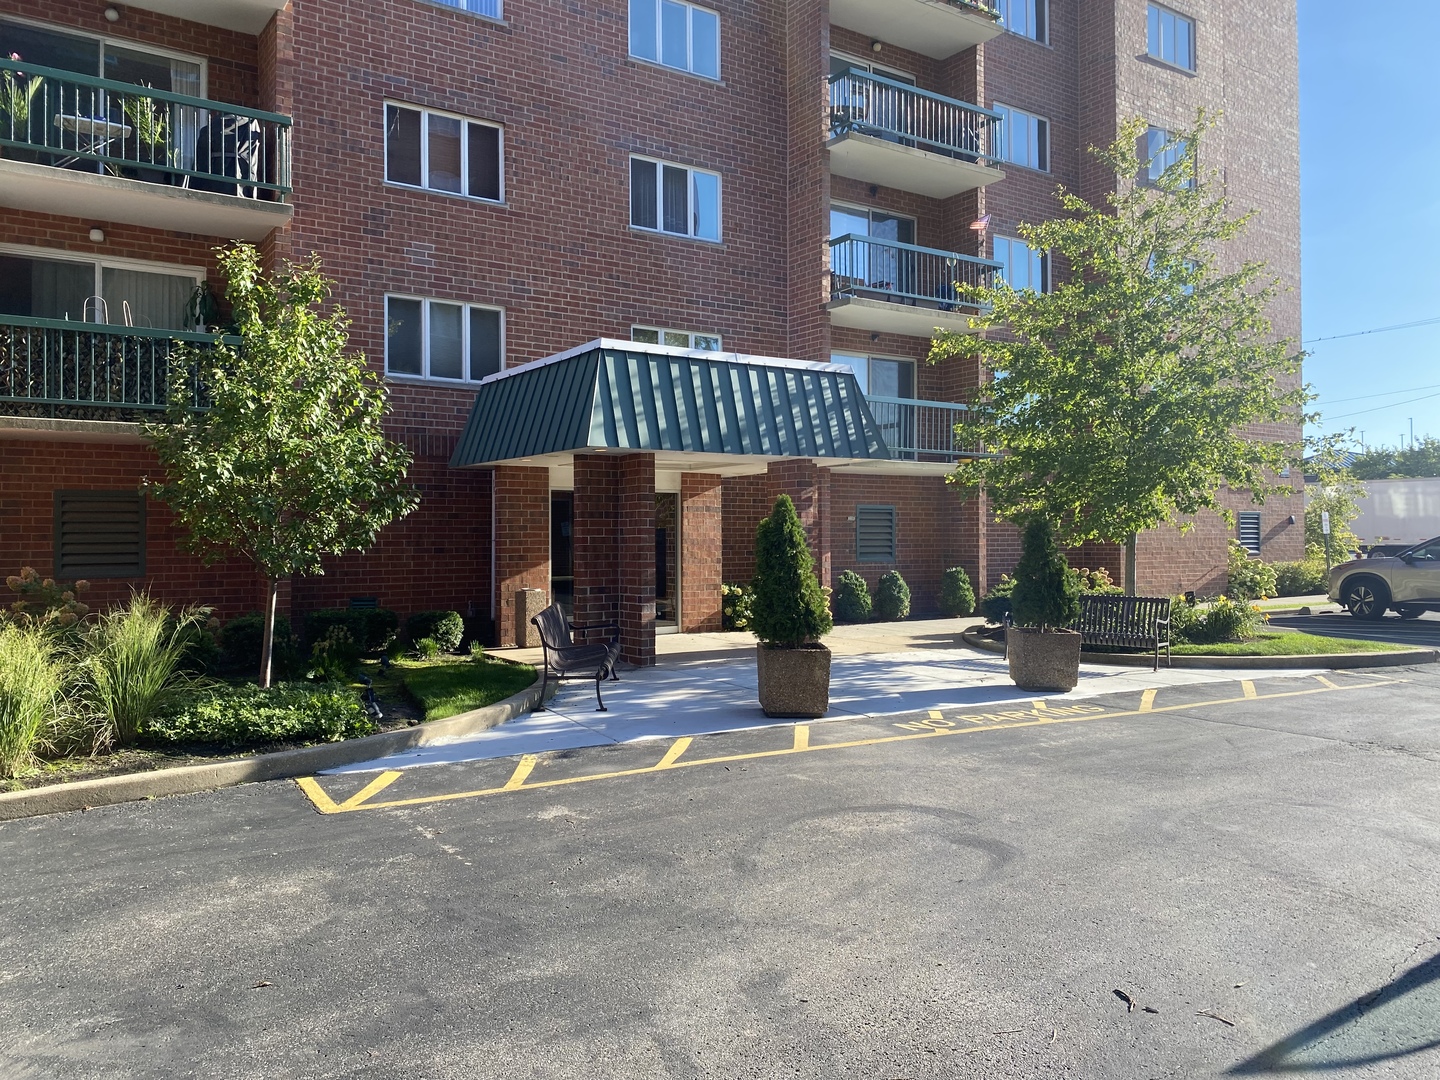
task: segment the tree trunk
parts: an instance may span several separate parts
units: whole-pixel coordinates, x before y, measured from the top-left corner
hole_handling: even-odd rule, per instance
[[[1131,595],[1138,595],[1136,580],[1136,560],[1137,534],[1131,533],[1125,544],[1124,571],[1124,586],[1127,593]]]
[[[272,685],[271,678],[275,621],[278,593],[278,579],[268,579],[268,590],[264,613],[264,626],[262,638],[261,660],[259,684],[263,688],[268,688]]]

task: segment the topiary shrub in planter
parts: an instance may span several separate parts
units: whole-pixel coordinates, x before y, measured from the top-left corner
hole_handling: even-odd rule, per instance
[[[1069,691],[1078,683],[1081,634],[1065,628],[1079,616],[1080,582],[1056,542],[1050,521],[1037,515],[1025,524],[1022,541],[1022,555],[1014,574],[1015,582],[1011,597],[1013,625],[1007,631],[1007,658],[1012,681],[1023,690]]]
[[[875,616],[881,621],[896,621],[905,619],[910,614],[911,600],[910,590],[899,572],[893,570],[884,574],[878,582],[875,595],[874,608]]]
[[[442,651],[449,653],[457,651],[464,634],[464,622],[459,613],[451,611],[425,611],[411,615],[406,621],[406,638],[414,644],[423,638],[432,638]]]
[[[834,618],[843,623],[860,623],[868,620],[872,612],[872,601],[868,585],[862,576],[852,570],[845,570],[840,575],[833,597]]]
[[[940,596],[941,611],[947,615],[959,617],[971,615],[975,609],[976,599],[973,587],[966,571],[961,567],[952,567],[944,572],[941,583]]]
[[[791,498],[783,494],[776,498],[771,514],[757,526],[755,577],[752,582],[751,628],[759,642],[757,657],[760,705],[768,717],[818,717],[827,713],[831,653],[818,640],[834,627],[824,593],[813,571],[814,562]]]

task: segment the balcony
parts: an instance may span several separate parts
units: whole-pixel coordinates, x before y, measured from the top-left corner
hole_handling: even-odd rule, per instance
[[[1002,32],[998,10],[979,0],[831,0],[830,23],[859,32],[871,39],[885,42],[937,59],[943,59],[992,39]]]
[[[964,457],[979,456],[975,448],[962,445],[955,432],[955,426],[964,419],[967,408],[964,404],[866,395],[866,402],[888,448],[892,460],[953,463]]]
[[[165,409],[169,401],[172,358],[180,345],[211,346],[217,338],[211,334],[84,323],[0,314],[0,427],[6,426],[4,416],[73,420],[137,421]],[[205,404],[199,384],[192,381],[183,389],[186,397],[196,408]]]
[[[273,15],[285,7],[287,0],[128,0],[127,6],[151,11],[203,24],[216,26],[257,36],[268,24]]]
[[[987,148],[995,143],[1001,116],[995,112],[861,71],[852,70],[829,78],[829,143],[831,171],[835,175],[941,199],[1003,180],[1005,173],[991,164]]]
[[[97,221],[118,222],[230,239],[261,240],[289,220],[290,118],[280,115],[8,60],[0,60],[0,90],[21,106],[0,112],[0,205]]]
[[[1002,265],[990,260],[860,235],[850,234],[830,240],[830,317],[832,325],[886,333],[930,337],[937,328],[971,333],[970,318],[981,311],[979,304],[965,297],[961,287],[990,287]]]

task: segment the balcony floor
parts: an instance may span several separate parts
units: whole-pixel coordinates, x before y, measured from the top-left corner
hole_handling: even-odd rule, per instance
[[[943,199],[1005,179],[1005,173],[998,168],[851,131],[834,138],[828,143],[832,174],[937,199]]]
[[[183,188],[0,158],[0,205],[100,222],[114,222],[223,238],[259,241],[290,220],[294,209],[288,204]]]
[[[977,333],[968,326],[973,311],[965,308],[949,311],[934,307],[858,297],[842,297],[828,303],[831,325],[835,326],[912,336],[931,337],[937,328],[962,333]]]
[[[935,59],[944,59],[996,37],[1003,31],[997,19],[941,0],[831,0],[830,24],[854,30],[872,39],[890,43]]]
[[[144,9],[179,18],[254,35],[263,31],[275,13],[285,7],[285,0],[129,0],[128,6]]]

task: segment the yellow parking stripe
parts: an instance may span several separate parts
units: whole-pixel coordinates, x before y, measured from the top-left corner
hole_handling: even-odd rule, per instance
[[[683,737],[678,739],[669,747],[664,755],[652,769],[660,770],[672,767],[676,761],[689,747],[693,741],[691,737]]]
[[[402,776],[401,771],[385,771],[359,791],[340,804],[341,809],[353,809],[387,787]]]
[[[1341,687],[1323,675],[1317,675],[1313,677],[1323,685],[1332,689],[1341,689]]]
[[[1257,690],[1254,682],[1250,680],[1241,680],[1242,691],[1245,699],[1255,699],[1257,696]]]
[[[1150,688],[1143,691],[1138,711],[1142,713],[1147,713],[1152,711],[1157,692],[1157,688]]]
[[[527,754],[522,756],[510,778],[500,790],[516,790],[523,786],[538,761],[538,755],[532,754]]]
[[[809,748],[809,725],[797,724],[794,730],[794,736],[793,749],[797,751],[805,750]]]
[[[1250,697],[1240,696],[1204,702],[1185,702],[1146,709],[1058,714],[1021,719],[972,727],[959,726],[929,727],[922,731],[810,746],[807,727],[803,748],[799,731],[807,725],[797,725],[796,744],[788,748],[750,752],[671,762],[666,768],[675,769],[764,759],[813,752],[849,749],[980,732],[1129,717],[1236,704],[1257,700],[1274,700],[1334,692],[1368,689],[1405,681],[1393,678],[1387,682],[1373,682],[1342,686],[1324,679],[1325,686]],[[529,753],[521,758],[511,777],[504,786],[352,805],[335,803],[313,778],[301,778],[296,782],[320,813],[330,815],[365,810],[396,808],[487,796],[523,789],[527,791],[654,773],[656,766],[563,777],[525,784],[539,757]],[[683,739],[670,747],[669,755]]]

